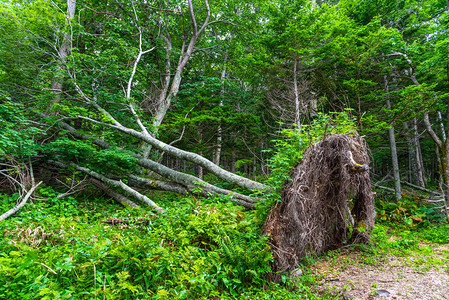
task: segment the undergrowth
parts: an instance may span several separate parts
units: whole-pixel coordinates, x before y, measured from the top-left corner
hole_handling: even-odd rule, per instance
[[[274,191],[263,195],[267,200],[260,203],[255,211],[249,212],[235,206],[225,197],[213,197],[209,199],[153,194],[168,212],[163,215],[155,214],[150,208],[124,209],[107,199],[77,199],[70,197],[57,201],[55,191],[47,187],[40,188],[38,194],[47,200],[29,203],[16,215],[0,223],[0,295],[0,299],[280,299],[333,299],[332,293],[318,296],[314,293],[318,278],[308,273],[308,266],[320,259],[331,259],[340,255],[340,250],[327,252],[322,258],[306,257],[302,263],[303,276],[292,279],[286,273],[278,285],[265,282],[272,256],[266,237],[261,236],[261,227],[270,208],[280,197],[279,193],[288,176],[288,170],[298,163],[305,148],[328,132],[349,133],[354,129],[353,121],[344,113],[332,117],[322,116],[311,127],[283,132],[285,139],[277,141],[277,152],[271,161],[272,173],[269,182]],[[377,258],[390,254],[405,256],[418,253],[428,255],[432,246],[421,246],[421,242],[449,244],[449,225],[440,223],[445,218],[436,209],[423,203],[418,196],[405,195],[399,203],[387,198],[377,197],[377,223],[372,233],[373,244],[350,246],[352,250],[360,252],[366,263],[375,263]],[[14,206],[18,195],[0,195],[0,211],[4,212]],[[128,222],[112,225],[100,222],[109,219],[120,219]]]
[[[260,235],[260,229],[252,223],[253,214],[231,204],[189,197],[166,198],[164,205],[168,212],[163,215],[154,214],[150,209],[125,209],[103,199],[79,200],[71,198],[56,201],[50,189],[44,188],[39,192],[46,195],[49,199],[29,204],[17,215],[0,223],[0,234],[4,237],[0,242],[0,299],[238,299],[298,299],[302,298],[317,299],[306,284],[297,282],[290,288],[285,285],[269,285],[264,281],[272,256],[266,238]],[[0,210],[5,211],[14,205],[15,197],[2,196],[0,200]],[[100,221],[112,219],[125,219],[129,222],[111,225]]]
[[[418,194],[403,194],[401,199],[397,202],[387,197],[378,197],[376,202],[377,218],[377,224],[373,233],[375,240],[378,245],[378,248],[405,249],[419,248],[419,243],[449,244],[449,225],[445,221],[445,216],[438,207],[428,203]],[[385,238],[389,235],[389,239]]]

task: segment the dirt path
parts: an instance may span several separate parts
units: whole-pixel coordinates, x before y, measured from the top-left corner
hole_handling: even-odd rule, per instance
[[[391,256],[381,258],[370,256],[365,253],[345,251],[338,255],[325,261],[314,264],[311,268],[320,279],[319,291],[330,290],[333,295],[340,295],[342,299],[418,299],[422,300],[433,299],[449,299],[449,245],[429,247],[425,254],[401,257]],[[390,294],[385,296],[381,294]]]

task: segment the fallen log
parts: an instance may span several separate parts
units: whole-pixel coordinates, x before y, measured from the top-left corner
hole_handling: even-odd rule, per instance
[[[405,182],[401,182],[404,184],[415,189],[432,194],[439,196],[443,196],[443,194],[439,192],[434,191],[421,187],[411,183],[407,182],[403,181]]]

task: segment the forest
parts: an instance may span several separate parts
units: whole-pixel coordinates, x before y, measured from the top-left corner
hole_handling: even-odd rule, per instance
[[[401,299],[447,299],[449,286],[449,0],[8,0],[0,2],[0,299],[371,299],[389,294]],[[327,226],[318,243],[304,232]],[[304,248],[294,250],[281,244],[297,245],[300,238]],[[327,213],[336,215],[341,222],[327,220]],[[280,256],[290,252],[288,263]],[[303,205],[300,214],[291,208]]]

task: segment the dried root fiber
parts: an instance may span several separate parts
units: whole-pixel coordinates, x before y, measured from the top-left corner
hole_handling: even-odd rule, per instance
[[[330,134],[319,142],[309,147],[305,152],[302,160],[291,172],[291,181],[287,182],[283,188],[281,201],[274,206],[263,228],[263,234],[271,236],[271,246],[274,257],[274,261],[272,265],[272,280],[278,280],[281,272],[289,272],[296,268],[302,258],[311,255],[318,255],[327,250],[336,248],[347,243],[359,243],[369,241],[369,233],[374,225],[375,219],[374,200],[368,170],[369,159],[365,142],[361,136],[354,135]]]

